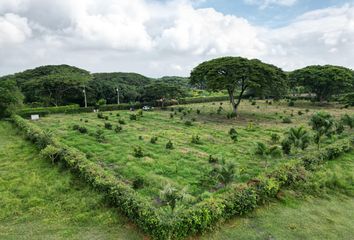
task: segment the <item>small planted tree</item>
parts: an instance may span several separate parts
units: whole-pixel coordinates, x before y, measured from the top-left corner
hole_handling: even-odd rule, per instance
[[[219,174],[219,179],[223,184],[227,185],[232,182],[233,182],[236,175],[236,168],[235,164],[231,163],[229,163],[223,162],[220,167]]]
[[[335,122],[333,118],[329,113],[323,112],[318,112],[314,114],[313,114],[310,120],[309,124],[316,133],[315,132],[314,140],[318,147],[319,150],[320,146],[320,143],[323,136],[326,136],[331,137],[334,132],[333,127],[334,129]]]
[[[166,145],[166,149],[170,149],[170,150],[174,148],[173,144],[171,140],[169,140]]]
[[[238,135],[237,131],[233,128],[232,127],[229,131],[230,138],[235,142],[239,141],[238,140]]]
[[[144,154],[142,148],[139,146],[135,147],[134,147],[133,151],[134,157],[140,158],[144,157]]]
[[[201,141],[199,135],[193,135],[191,141],[191,143],[196,144],[201,144]]]
[[[167,185],[160,193],[160,198],[164,204],[170,206],[172,213],[176,207],[177,203],[183,199],[183,194],[182,194],[175,188],[170,185]]]
[[[350,116],[347,114],[346,114],[342,116],[341,119],[342,124],[347,125],[351,130],[354,126],[354,116]]]
[[[105,138],[103,130],[99,129],[98,129],[95,134],[95,137],[98,142],[104,142],[105,140]]]
[[[157,143],[158,137],[155,136],[151,137],[150,142],[150,143],[155,144]]]
[[[272,133],[271,136],[271,140],[272,144],[275,144],[279,142],[280,138],[279,134],[276,133]]]
[[[117,125],[114,130],[117,134],[118,133],[122,131],[123,130],[122,126],[118,125]]]
[[[105,122],[104,125],[105,128],[109,130],[112,130],[112,124],[108,122]]]
[[[261,157],[265,162],[265,166],[267,169],[268,165],[268,160],[271,158],[276,158],[281,157],[282,153],[282,152],[278,146],[273,146],[269,147],[264,144],[265,143],[257,142],[256,148],[255,150],[255,154]]]
[[[288,130],[286,134],[287,136],[287,138],[294,147],[304,150],[309,146],[310,142],[310,135],[306,129],[303,128],[305,127],[300,126],[302,127],[293,127]]]

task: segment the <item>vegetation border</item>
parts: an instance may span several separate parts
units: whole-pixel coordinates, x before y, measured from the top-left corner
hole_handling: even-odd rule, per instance
[[[130,219],[134,222],[145,232],[150,235],[155,239],[181,239],[193,234],[202,233],[213,228],[219,223],[224,221],[236,215],[242,215],[251,211],[258,206],[277,196],[277,195],[282,188],[290,186],[296,182],[302,181],[306,181],[306,176],[315,169],[314,167],[339,157],[343,153],[351,151],[353,147],[353,142],[348,139],[343,139],[319,151],[292,161],[281,166],[269,173],[263,174],[245,184],[234,184],[230,186],[228,190],[221,194],[217,194],[189,208],[177,213],[173,218],[167,220],[158,215],[155,207],[141,197],[129,186],[123,182],[117,179],[97,164],[89,161],[84,153],[74,148],[68,146],[62,143],[38,127],[29,122],[18,115],[12,115],[11,119],[15,126],[23,132],[26,138],[36,145],[38,149],[42,150],[42,153],[54,162],[61,162],[74,173],[82,178],[96,189],[104,193],[113,205],[117,207]]]

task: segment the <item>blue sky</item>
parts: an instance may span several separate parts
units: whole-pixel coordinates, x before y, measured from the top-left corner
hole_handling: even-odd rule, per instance
[[[279,5],[275,4],[271,4],[267,7],[262,9],[256,4],[248,4],[243,0],[207,0],[196,3],[196,7],[201,8],[210,7],[220,12],[246,18],[249,21],[254,24],[259,25],[270,27],[281,27],[286,25],[298,16],[304,13],[314,10],[330,7],[336,6],[340,6],[346,3],[352,2],[353,4],[354,1],[338,0],[297,0],[293,5],[289,6]]]

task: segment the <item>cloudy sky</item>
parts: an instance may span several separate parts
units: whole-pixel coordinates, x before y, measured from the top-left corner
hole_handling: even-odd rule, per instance
[[[281,66],[285,71],[313,64],[334,64],[354,68],[354,1],[330,0],[150,0],[62,0],[58,1],[44,0],[0,0],[0,75],[7,74],[42,65],[65,63],[87,69],[92,72],[114,71],[137,72],[153,77],[168,75],[188,76],[192,68],[202,61],[221,56],[241,56],[249,58],[258,58],[266,62]]]

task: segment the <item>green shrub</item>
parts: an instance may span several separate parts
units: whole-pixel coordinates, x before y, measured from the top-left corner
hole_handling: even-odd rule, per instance
[[[116,117],[120,117],[120,113],[118,113],[117,112]]]
[[[129,118],[131,119],[129,120],[137,120],[137,115],[135,114],[130,114]]]
[[[86,127],[82,126],[81,125],[78,129],[79,132],[83,134],[84,134],[88,132],[88,129]]]
[[[201,113],[200,109],[197,109],[196,112],[198,115]]]
[[[140,177],[137,177],[133,180],[132,185],[133,189],[139,189],[143,188],[144,184],[144,179]]]
[[[101,143],[105,141],[105,138],[103,130],[99,129],[98,129],[95,134],[96,135],[94,135],[97,141]]]
[[[290,117],[284,117],[282,121],[282,123],[284,123],[288,124],[292,123],[292,121]]]
[[[170,117],[171,119],[174,118],[174,114],[172,113],[170,113]]]
[[[74,130],[78,130],[80,126],[78,124],[74,124],[72,128]]]
[[[196,144],[201,144],[201,141],[199,136],[197,135],[192,135],[191,143]]]
[[[184,124],[187,126],[192,126],[192,122],[188,120],[187,121],[186,120]]]
[[[274,144],[278,143],[280,139],[280,138],[279,134],[275,133],[272,133],[271,136],[271,142]]]
[[[298,112],[299,117],[300,116],[304,114],[303,113],[300,109]]]
[[[150,143],[155,144],[157,143],[158,137],[155,136],[151,137],[150,142]]]
[[[114,130],[117,134],[118,133],[122,131],[123,130],[122,126],[118,125],[114,128]]]
[[[211,155],[209,155],[208,162],[211,163],[218,163],[219,161],[219,159],[218,158]]]
[[[166,145],[166,149],[173,149],[174,147],[172,142],[170,141],[172,140],[169,140]]]
[[[141,117],[143,116],[143,109],[142,111],[141,109],[137,111],[137,115]]]
[[[283,153],[289,155],[291,151],[292,143],[287,137],[286,139],[284,139],[281,143],[281,145]]]
[[[169,185],[167,185],[160,193],[160,199],[161,199],[163,204],[170,206],[170,207],[172,211],[173,212],[177,204],[177,202],[183,199],[183,195],[176,189],[172,187]]]
[[[290,101],[288,104],[289,107],[294,107],[295,106],[295,102],[294,101]]]
[[[126,124],[125,120],[121,119],[119,119],[118,122],[119,124],[124,125]]]
[[[354,126],[354,116],[352,116],[352,117],[347,114],[346,114],[342,116],[341,119],[342,124],[347,125],[351,130]]]
[[[105,122],[104,124],[104,128],[109,129],[107,130],[112,130],[112,124],[109,122]]]
[[[98,114],[97,112],[97,117],[100,119],[104,119],[104,117],[103,113],[99,112]]]
[[[139,146],[135,147],[134,146],[133,153],[134,157],[140,158],[144,157],[144,154],[142,148]]]
[[[237,113],[233,112],[229,113],[227,113],[227,118],[230,119],[237,117]]]

